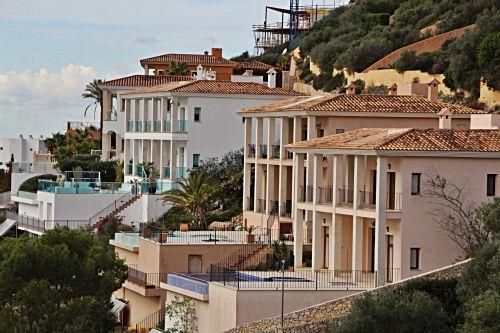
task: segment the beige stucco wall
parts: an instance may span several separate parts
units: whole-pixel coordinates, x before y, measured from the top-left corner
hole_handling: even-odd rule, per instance
[[[123,299],[128,301],[129,317],[129,324],[131,327],[151,314],[159,309],[160,309],[162,302],[161,297],[145,297],[127,288],[122,288],[114,293],[113,297]]]
[[[214,333],[223,332],[242,324],[278,315],[281,313],[281,292],[273,290],[268,291],[260,290],[237,290],[233,288],[211,283],[209,289],[209,302],[207,303],[193,299],[197,313],[198,325],[199,333]],[[287,313],[356,293],[358,291],[328,291],[294,290],[287,290],[285,293],[285,313]],[[169,291],[167,294],[167,302],[174,297],[175,294]]]
[[[401,262],[403,276],[411,276],[451,264],[463,256],[462,251],[449,238],[446,232],[442,231],[439,225],[430,214],[437,207],[432,204],[434,200],[425,195],[411,195],[411,173],[422,173],[422,183],[421,188],[424,192],[426,178],[437,173],[458,185],[465,185],[467,199],[478,204],[492,199],[486,196],[486,174],[500,174],[500,159],[438,158],[413,157],[403,159],[401,165],[403,205],[401,231],[402,235]],[[410,247],[421,247],[421,270],[409,270]],[[497,192],[500,187],[500,182],[497,176]]]
[[[479,100],[484,103],[488,105],[489,107],[493,107],[496,105],[500,105],[500,91],[497,91],[489,89],[484,83],[481,83],[480,90],[480,96]]]

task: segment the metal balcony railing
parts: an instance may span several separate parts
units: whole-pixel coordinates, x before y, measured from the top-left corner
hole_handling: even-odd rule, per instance
[[[338,189],[337,190],[337,205],[342,206],[347,206],[351,205],[352,207],[354,197],[354,193],[352,189],[344,188],[340,188]]]
[[[333,199],[333,186],[331,185],[326,185],[328,186],[324,186],[318,187],[317,191],[317,202],[320,203],[332,203]]]
[[[260,145],[259,146],[259,157],[262,158],[266,158],[268,157],[267,144],[262,144]]]
[[[253,211],[254,209],[254,198],[252,197],[246,197],[247,205],[246,204],[247,209],[245,210],[249,211]]]
[[[281,146],[279,145],[272,145],[271,148],[271,158],[275,159],[279,159],[280,157],[280,150]]]
[[[287,201],[282,203],[280,207],[280,217],[287,218],[291,218],[292,204],[291,200],[287,200]]]
[[[127,131],[129,132],[133,132],[134,130],[134,121],[129,120],[128,122],[127,120]]]
[[[147,273],[143,272],[129,266],[128,269],[127,280],[130,282],[145,288],[160,288],[160,282],[166,281],[167,273]]]
[[[257,212],[260,213],[264,213],[266,210],[266,200],[262,199],[258,199],[257,202]]]
[[[292,160],[293,158],[293,152],[292,152],[285,148],[284,159],[288,159]]]
[[[256,149],[255,144],[248,144],[247,147],[247,157],[251,158],[255,158],[256,154]]]

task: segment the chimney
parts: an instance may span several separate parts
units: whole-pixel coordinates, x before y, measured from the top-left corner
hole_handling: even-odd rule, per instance
[[[268,77],[268,87],[271,88],[276,88],[276,82],[277,78],[276,77],[277,71],[273,68],[272,68],[267,71]]]
[[[346,86],[346,94],[349,95],[354,95],[355,93],[355,85],[352,83],[350,83],[350,84]]]
[[[209,55],[209,52],[208,51],[204,51],[204,55],[207,56]]]
[[[397,96],[395,95],[397,95],[397,85],[395,82],[389,89],[389,95]]]
[[[440,83],[437,79],[433,79],[432,81],[428,83],[428,100],[434,102],[438,100],[438,87]]]
[[[204,78],[204,69],[202,65],[200,64],[199,63],[196,69],[197,73],[196,74],[196,79],[199,80],[203,80]]]
[[[222,48],[212,48],[211,53],[211,54],[214,58],[216,62],[220,59],[222,58]]]
[[[438,113],[439,121],[439,129],[451,129],[451,125],[452,117],[453,114],[450,109],[445,107]]]

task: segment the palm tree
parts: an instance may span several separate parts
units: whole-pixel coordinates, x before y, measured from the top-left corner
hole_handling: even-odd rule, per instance
[[[95,116],[98,106],[100,109],[100,146],[102,150],[103,122],[103,97],[102,90],[97,86],[103,81],[100,79],[95,79],[86,85],[85,92],[81,95],[84,99],[88,98],[94,101],[85,107],[84,116],[86,116],[88,110],[94,107],[94,120]]]
[[[187,179],[182,178],[182,179],[176,181],[177,188],[165,192],[163,198],[164,202],[170,203],[175,207],[180,208],[189,213],[195,218],[194,222],[196,226],[203,226],[206,230],[207,226],[207,215],[213,211],[216,207],[215,197],[216,189],[205,172],[198,172],[194,171],[189,174]]]
[[[189,75],[192,73],[191,72],[188,68],[186,63],[184,62],[171,62],[169,68],[168,72],[167,70],[167,75],[176,76],[182,76]]]

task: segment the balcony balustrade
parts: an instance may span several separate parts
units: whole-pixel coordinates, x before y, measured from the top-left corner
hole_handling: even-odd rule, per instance
[[[163,122],[163,132],[171,132],[172,130],[171,121],[165,120]]]
[[[328,203],[332,203],[333,199],[333,186],[329,185],[325,186],[318,187],[317,198],[318,203],[323,203],[321,204]]]
[[[136,121],[135,124],[135,131],[138,132],[142,132],[143,130],[143,122],[141,121]]]
[[[186,178],[187,176],[187,168],[185,167],[176,167],[176,178],[178,179],[182,178]]]
[[[171,178],[171,170],[170,166],[165,166],[163,172],[164,170],[164,178]]]
[[[340,188],[338,189],[337,190],[337,205],[340,206],[352,206],[354,198],[354,193],[352,189],[344,188]]]
[[[248,144],[247,147],[247,157],[251,158],[255,158],[256,154],[256,148],[255,144]]]
[[[293,152],[292,152],[287,149],[285,149],[284,159],[287,159],[292,160],[293,158]]]
[[[279,145],[272,145],[271,148],[271,158],[275,159],[279,159],[280,157],[280,150],[281,146]]]
[[[128,122],[127,120],[127,131],[129,132],[133,132],[134,130],[134,121],[129,120]]]
[[[152,130],[152,121],[147,120],[146,122],[145,120],[145,132],[151,132]]]
[[[184,133],[188,132],[187,131],[187,120],[178,120],[177,123],[177,132]]]
[[[249,211],[253,211],[254,209],[254,198],[252,197],[246,197],[247,205],[247,209],[245,210]]]
[[[280,207],[280,217],[287,218],[291,218],[292,204],[291,200],[287,200],[287,201],[282,203]]]
[[[258,199],[257,202],[257,212],[260,213],[264,213],[266,210],[266,200],[262,199]]]
[[[267,146],[267,144],[263,144],[259,145],[259,157],[262,158],[267,159],[268,155]]]
[[[155,122],[154,120],[154,132],[161,132],[161,121],[156,120]]]

